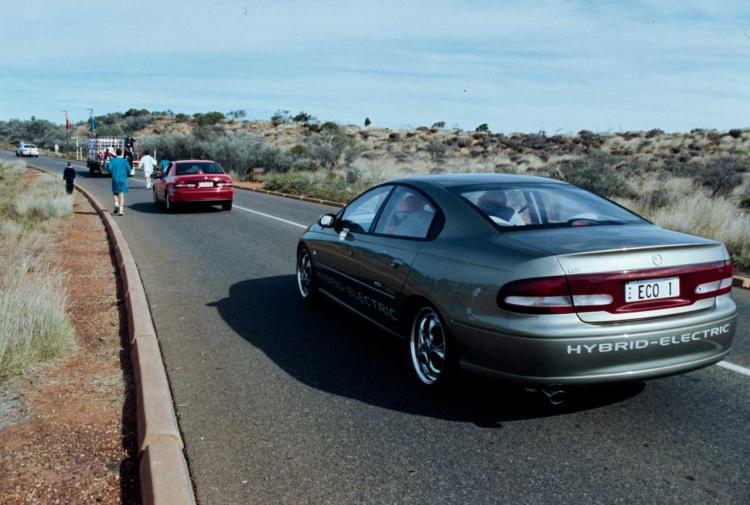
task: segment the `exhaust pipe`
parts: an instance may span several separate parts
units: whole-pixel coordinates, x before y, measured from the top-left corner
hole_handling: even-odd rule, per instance
[[[541,390],[550,405],[557,406],[563,404],[567,399],[567,392],[562,389],[551,389],[545,388]]]

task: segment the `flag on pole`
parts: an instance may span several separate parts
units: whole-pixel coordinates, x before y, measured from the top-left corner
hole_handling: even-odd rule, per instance
[[[68,113],[66,111],[66,121],[65,126],[66,130],[70,130],[72,128],[72,124],[69,117]]]

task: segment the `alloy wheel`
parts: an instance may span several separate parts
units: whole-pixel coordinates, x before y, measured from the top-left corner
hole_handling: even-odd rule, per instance
[[[309,253],[306,249],[303,249],[299,256],[297,264],[297,278],[299,291],[303,299],[309,298],[311,294],[313,285],[313,277],[312,264]]]
[[[433,385],[443,376],[446,369],[446,338],[444,328],[440,318],[436,311],[430,307],[424,307],[416,315],[413,322],[410,339],[410,350],[413,368],[420,382],[426,385]]]

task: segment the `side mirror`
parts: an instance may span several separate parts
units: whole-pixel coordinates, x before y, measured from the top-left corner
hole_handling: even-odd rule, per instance
[[[319,218],[318,223],[321,227],[326,228],[330,228],[334,227],[336,219],[335,215],[331,214],[324,214]]]

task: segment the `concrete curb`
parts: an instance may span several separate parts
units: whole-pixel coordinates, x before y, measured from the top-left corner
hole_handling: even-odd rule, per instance
[[[733,275],[733,285],[734,287],[738,287],[746,289],[750,289],[750,277],[741,276],[737,275]]]
[[[94,196],[76,183],[76,188],[94,207],[105,225],[110,243],[115,252],[118,270],[122,280],[128,317],[128,326],[131,358],[135,379],[136,391],[138,440],[140,459],[140,478],[141,498],[144,505],[192,505],[196,503],[187,464],[183,452],[183,443],[175,415],[171,393],[148,303],[136,263],[119,227]],[[56,177],[60,175],[37,167],[28,167],[45,172]]]
[[[287,198],[297,200],[342,208],[347,204],[338,202],[322,199],[273,191],[241,185],[242,184],[236,182],[232,184],[234,188],[258,193]]]

